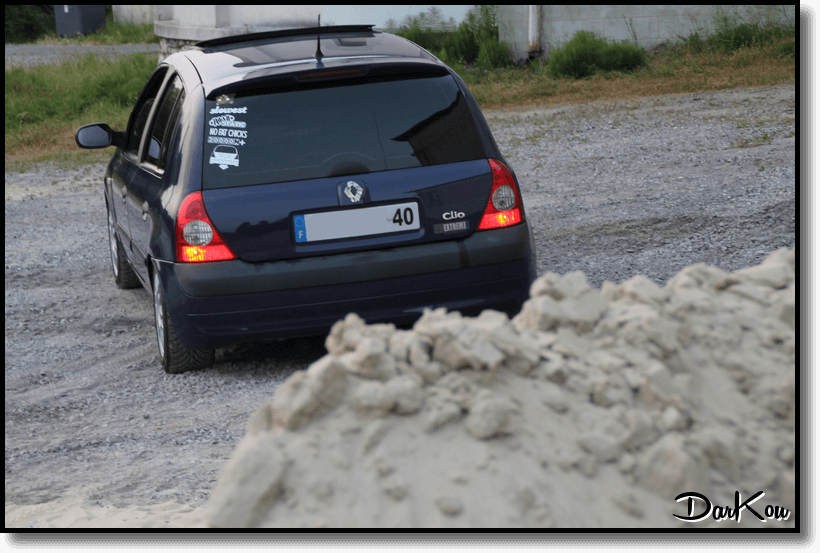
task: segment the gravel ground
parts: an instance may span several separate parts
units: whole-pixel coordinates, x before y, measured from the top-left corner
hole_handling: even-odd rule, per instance
[[[158,366],[150,297],[143,290],[119,291],[113,283],[108,255],[101,164],[68,171],[45,164],[23,173],[5,173],[5,494],[7,510],[70,496],[85,505],[124,507],[154,505],[171,500],[197,507],[205,503],[223,465],[244,433],[248,417],[287,377],[325,354],[323,338],[246,344],[218,350],[214,369],[175,376],[165,375]],[[500,146],[519,176],[528,217],[536,232],[539,273],[583,270],[596,288],[605,280],[621,282],[639,272],[662,284],[686,265],[703,262],[731,271],[758,264],[770,251],[795,244],[795,88],[788,85],[759,89],[740,89],[534,111],[487,112],[487,118]]]
[[[586,273],[590,283],[598,287],[605,280],[622,281],[636,274],[644,274],[660,285],[688,264],[701,261],[730,272],[759,263],[774,249],[795,244],[795,100],[793,85],[760,89],[746,89],[644,98],[638,101],[609,103],[527,112],[492,113],[488,117],[499,145],[521,180],[528,218],[534,224],[538,247],[539,275],[549,270],[562,274],[579,269]]]

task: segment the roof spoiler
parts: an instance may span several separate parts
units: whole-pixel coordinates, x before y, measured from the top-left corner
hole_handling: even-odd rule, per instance
[[[203,48],[208,48],[258,40],[297,36],[314,36],[322,34],[354,33],[361,32],[380,32],[372,30],[376,25],[369,24],[367,25],[346,25],[298,28],[242,34],[223,37],[202,41],[195,44],[196,47]]]
[[[445,76],[451,73],[442,65],[428,60],[406,61],[406,58],[399,61],[395,59],[379,59],[380,63],[374,65],[363,59],[364,65],[344,65],[344,67],[323,67],[316,70],[315,59],[311,57],[302,61],[313,66],[281,74],[270,74],[267,69],[246,74],[242,80],[223,84],[206,92],[206,100],[213,101],[222,94],[238,94],[243,95],[249,91],[258,91],[265,94],[291,87],[317,82],[348,78],[358,78],[365,76],[377,79],[383,77],[392,79],[404,76]]]

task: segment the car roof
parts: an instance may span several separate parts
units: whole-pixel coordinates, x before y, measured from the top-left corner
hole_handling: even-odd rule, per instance
[[[403,38],[374,29],[372,25],[346,25],[291,29],[231,36],[199,42],[193,49],[179,52],[189,59],[199,73],[207,96],[217,89],[235,82],[263,77],[279,75],[317,68],[326,68],[365,63],[419,62],[434,65],[443,65],[423,48]],[[318,36],[322,55],[316,59]]]

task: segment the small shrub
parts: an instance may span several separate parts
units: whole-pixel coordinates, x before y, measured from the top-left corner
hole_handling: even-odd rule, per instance
[[[628,72],[647,64],[645,50],[626,41],[625,42],[610,44],[602,51],[600,64],[601,69],[608,71],[613,71]]]
[[[410,41],[426,49],[430,50],[430,42],[425,32],[419,27],[413,26],[408,28],[400,30],[397,34]]]
[[[757,25],[743,23],[716,36],[726,54],[730,54],[735,51],[741,48],[751,46],[760,33]]]
[[[462,75],[464,67],[460,59],[454,57],[447,48],[442,48],[436,55],[439,59],[455,71]]]
[[[719,15],[716,19],[716,33],[709,38],[710,49],[719,50],[728,55],[733,53],[739,49],[755,45],[761,45],[775,43],[783,39],[795,36],[795,27],[790,27],[771,22],[763,26],[753,23],[737,23],[737,20],[724,15]]]
[[[549,61],[549,71],[553,77],[567,76],[577,79],[589,76],[595,73],[597,66],[601,64],[602,52],[606,45],[606,40],[596,37],[594,33],[585,31],[580,31],[561,48],[556,49],[550,52]]]
[[[590,76],[599,70],[610,71],[629,72],[647,64],[647,55],[643,49],[626,41],[618,43],[608,43],[605,39],[597,37],[594,33],[586,31],[580,31],[562,47],[551,51],[549,58],[549,73],[554,77],[566,76],[578,79]]]
[[[537,56],[532,59],[526,62],[525,66],[526,70],[534,76],[543,75],[546,71],[546,64],[542,58]]]
[[[475,64],[482,69],[489,70],[508,66],[510,63],[510,47],[505,43],[501,42],[487,31],[483,30],[479,32],[479,53]]]
[[[498,40],[499,35],[497,21],[498,9],[499,5],[476,5],[468,11],[466,19],[464,23],[476,39],[483,29],[488,32]]]
[[[54,32],[56,28],[54,9],[53,5],[5,5],[5,43],[19,43],[32,42],[50,32]]]
[[[451,34],[444,39],[444,48],[446,48],[452,59],[457,59],[469,64],[475,62],[479,53],[479,45],[475,35],[466,22],[462,22],[459,26],[456,32]]]
[[[788,56],[795,57],[795,42],[790,42],[792,43],[787,43],[780,45],[777,49],[778,54],[782,56]]]
[[[681,41],[680,45],[688,49],[693,53],[701,53],[704,49],[706,43],[705,39],[701,37],[699,31],[694,31],[686,37],[679,37]]]

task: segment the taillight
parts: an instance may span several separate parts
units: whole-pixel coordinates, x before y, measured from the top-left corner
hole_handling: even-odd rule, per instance
[[[519,191],[512,174],[506,166],[494,159],[489,159],[492,175],[492,189],[481,221],[477,230],[500,228],[517,224],[523,221],[522,206]]]
[[[179,208],[176,221],[176,256],[177,262],[190,263],[200,263],[236,259],[235,255],[225,243],[207,214],[201,192],[193,192],[184,198]]]

